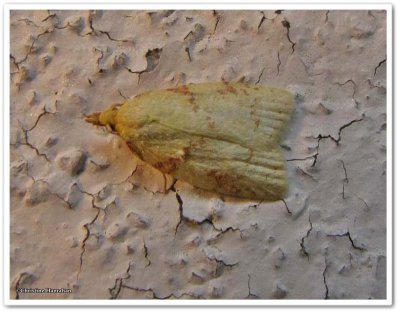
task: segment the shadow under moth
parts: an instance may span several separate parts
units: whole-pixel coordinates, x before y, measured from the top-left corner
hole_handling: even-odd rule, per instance
[[[197,187],[230,196],[269,201],[275,201],[283,198],[288,188],[286,168],[286,163],[279,145],[283,132],[288,124],[293,106],[293,95],[286,90],[251,84],[227,82],[191,84],[169,89],[146,92],[128,100],[122,106],[114,106],[100,113],[95,113],[87,117],[87,121],[96,125],[107,126],[124,139],[135,153],[143,160],[164,173],[185,181]]]

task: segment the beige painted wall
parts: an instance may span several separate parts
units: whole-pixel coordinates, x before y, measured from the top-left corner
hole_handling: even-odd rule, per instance
[[[11,18],[11,293],[13,298],[123,299],[144,298],[269,298],[301,299],[386,298],[386,227],[386,13],[378,11],[166,11],[160,12],[125,11],[12,11]],[[84,122],[85,116],[148,90],[172,87],[183,84],[222,80],[241,81],[285,88],[296,94],[296,112],[283,145],[290,172],[290,192],[285,200],[272,203],[245,201],[200,191],[180,181],[175,183],[139,160],[119,137]],[[48,288],[71,288],[71,293],[36,295],[18,292],[16,288]]]

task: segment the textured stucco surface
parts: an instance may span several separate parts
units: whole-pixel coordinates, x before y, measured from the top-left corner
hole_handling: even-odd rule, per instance
[[[13,11],[11,15],[11,260],[11,298],[30,299],[34,298],[101,299],[170,298],[355,299],[386,298],[386,13],[382,11],[100,11]],[[172,87],[183,84],[221,80],[248,82],[285,88],[296,94],[296,112],[286,137],[282,144],[289,166],[290,192],[284,200],[272,203],[245,201],[198,190],[180,181],[175,182],[139,160],[120,138],[85,122],[84,117],[147,90]],[[36,295],[16,292],[22,288],[70,288],[73,293]]]

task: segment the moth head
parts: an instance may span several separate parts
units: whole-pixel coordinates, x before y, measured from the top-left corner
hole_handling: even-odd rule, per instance
[[[97,112],[90,115],[85,118],[86,121],[92,124],[100,126],[104,126],[111,129],[113,131],[115,131],[116,120],[115,119],[118,112],[120,106],[119,104],[115,104],[108,109],[102,112]]]

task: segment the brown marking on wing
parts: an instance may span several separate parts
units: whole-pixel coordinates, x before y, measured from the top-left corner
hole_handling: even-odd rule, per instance
[[[127,145],[132,152],[138,156],[139,156],[139,158],[143,160],[143,158],[142,154],[138,148],[132,143],[128,141],[125,141]]]
[[[206,119],[207,119],[208,127],[212,129],[215,128],[215,123],[210,116],[207,116]]]
[[[164,173],[169,174],[175,171],[183,161],[183,159],[179,157],[178,158],[174,158],[172,157],[162,162],[158,162],[153,165],[154,167],[158,169]]]
[[[195,112],[197,112],[198,108],[198,104],[197,106],[194,95],[189,89],[186,85],[182,85],[184,86],[180,86],[175,88],[166,89],[169,91],[182,94],[186,96],[188,96],[188,100],[189,102],[192,106],[192,110]]]
[[[198,105],[197,105],[193,94],[191,92],[190,96],[189,101],[192,105],[192,110],[195,112],[197,112],[198,108]]]
[[[226,89],[227,91],[232,93],[237,94],[237,91],[234,87],[230,85],[226,85]]]
[[[181,93],[185,95],[192,94],[192,93],[186,85],[182,85],[184,86],[180,86],[175,88],[170,88],[166,90],[173,92],[180,93]]]
[[[246,89],[242,88],[241,89],[241,90],[244,94],[248,96],[249,94]]]
[[[216,169],[211,169],[213,170],[208,171],[207,176],[214,178],[218,186],[226,191],[227,194],[235,195],[236,194],[240,191],[236,185],[235,187],[235,183],[239,178],[223,172],[221,172]]]

